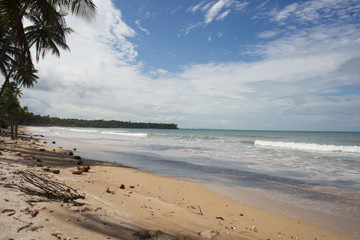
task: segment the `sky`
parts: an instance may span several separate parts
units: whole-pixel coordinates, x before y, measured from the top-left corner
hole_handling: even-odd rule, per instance
[[[181,128],[195,128],[265,130],[355,131],[360,131],[360,0],[317,0],[303,1],[281,0],[206,0],[202,1],[158,0],[93,0],[97,6],[97,17],[90,22],[80,18],[67,17],[67,25],[76,31],[66,39],[71,51],[62,51],[60,59],[49,54],[36,65],[40,78],[34,88],[24,89],[21,104],[37,114],[66,118],[97,119],[129,121],[175,123]]]

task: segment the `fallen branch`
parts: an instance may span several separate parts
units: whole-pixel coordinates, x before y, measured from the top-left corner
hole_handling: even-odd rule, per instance
[[[16,188],[25,193],[30,195],[34,195],[38,196],[45,197],[52,200],[63,200],[64,202],[71,201],[81,198],[84,199],[85,197],[72,188],[64,184],[49,180],[39,176],[32,172],[28,171],[18,171],[14,173],[21,175],[22,179],[31,185],[26,187],[26,184],[18,185],[12,185]]]
[[[200,206],[198,204],[199,211],[200,211],[199,215],[203,215],[203,213]]]
[[[18,233],[22,230],[27,228],[33,225],[35,223],[30,222],[32,223],[29,223],[29,224],[19,228],[17,231]]]
[[[17,212],[13,209],[5,209],[2,211],[2,215],[4,213],[11,212],[6,216],[11,216],[15,214]]]

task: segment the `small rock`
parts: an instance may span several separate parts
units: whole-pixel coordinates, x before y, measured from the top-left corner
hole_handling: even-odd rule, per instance
[[[77,163],[77,165],[83,165],[84,164],[83,160],[79,160]]]
[[[39,151],[46,151],[44,150],[46,149],[43,148],[39,149]]]
[[[56,144],[56,142],[54,141],[51,143]]]
[[[52,170],[52,173],[57,174],[61,173],[60,172],[60,170]]]
[[[121,184],[120,189],[125,189],[125,185],[123,184]]]
[[[16,152],[17,157],[18,156],[21,156],[22,153],[20,152]]]
[[[77,156],[73,156],[73,158],[78,160],[82,158],[80,156],[76,155]]]

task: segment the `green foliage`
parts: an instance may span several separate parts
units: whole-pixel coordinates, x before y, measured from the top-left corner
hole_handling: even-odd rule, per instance
[[[12,117],[18,116],[22,109],[21,110],[20,104],[18,98],[19,95],[20,97],[20,92],[16,85],[16,83],[12,82],[5,88],[3,95],[0,98],[0,110],[1,116],[14,116]]]
[[[4,0],[0,0],[0,72],[6,77],[0,92],[0,97],[12,78],[20,87],[32,87],[38,78],[37,71],[34,67],[30,49],[34,47],[36,51],[36,59],[38,62],[41,56],[43,59],[47,52],[60,56],[60,49],[69,50],[66,40],[66,36],[74,31],[67,26],[65,16],[69,13],[89,19],[93,19],[96,12],[96,7],[92,0]],[[23,26],[26,19],[28,27]]]
[[[25,125],[38,126],[52,126],[75,127],[81,127],[104,128],[131,128],[164,129],[178,129],[177,124],[155,123],[133,122],[128,121],[126,122],[122,121],[110,120],[93,120],[71,119],[65,119],[53,117],[36,115],[28,112],[22,119],[21,123]]]
[[[6,86],[2,95],[0,98],[0,127],[3,128],[7,128],[11,123],[14,124],[18,124],[23,117],[28,113],[27,108],[21,108],[18,98],[21,94],[20,90],[18,89],[16,84],[15,82],[11,82]]]

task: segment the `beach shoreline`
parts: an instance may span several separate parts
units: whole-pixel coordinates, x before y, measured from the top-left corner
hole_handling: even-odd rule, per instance
[[[21,140],[13,141],[7,138],[2,138],[1,149],[1,183],[0,187],[2,194],[1,205],[2,239],[18,238],[22,237],[26,239],[48,239],[52,237],[60,239],[280,239],[352,239],[326,229],[291,218],[272,213],[242,204],[207,189],[203,185],[185,180],[164,176],[112,163],[85,159],[74,159],[69,150],[54,147],[39,140],[28,138]],[[19,170],[30,171],[54,181],[65,183],[85,195],[85,199],[76,200],[81,204],[65,203],[61,201],[45,201],[28,203],[30,199],[37,199],[37,197],[27,195],[13,188],[5,187],[10,183],[24,181],[13,173]],[[77,175],[71,173],[77,169],[79,161],[91,167],[89,172]],[[43,170],[49,166],[51,170],[60,170],[59,174]],[[71,150],[75,156],[77,150]]]

